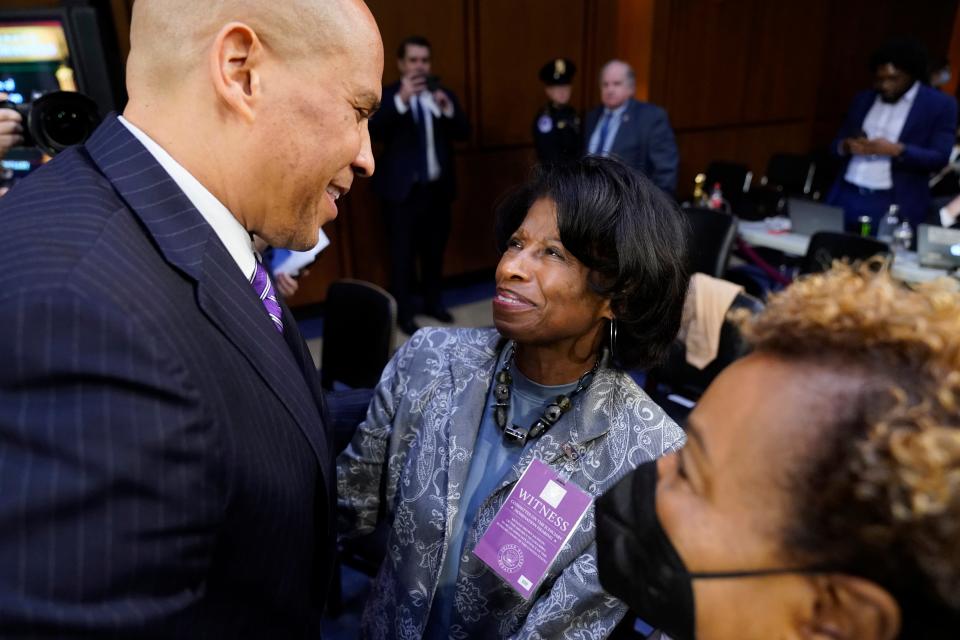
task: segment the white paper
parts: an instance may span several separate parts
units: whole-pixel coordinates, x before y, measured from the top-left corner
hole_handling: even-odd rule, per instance
[[[273,268],[273,274],[276,275],[282,273],[292,276],[297,276],[302,269],[315,261],[317,255],[330,244],[330,241],[321,228],[320,230],[317,244],[309,250],[300,252],[296,251],[289,251],[289,255]]]

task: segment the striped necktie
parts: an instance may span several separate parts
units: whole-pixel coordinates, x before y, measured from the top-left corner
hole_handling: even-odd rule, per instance
[[[283,330],[282,311],[277,299],[272,283],[266,270],[259,260],[256,263],[255,271],[251,279],[251,285],[263,304],[269,316],[277,330],[282,334]]]

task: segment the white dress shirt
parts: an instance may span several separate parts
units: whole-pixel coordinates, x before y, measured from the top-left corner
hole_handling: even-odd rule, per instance
[[[604,156],[608,156],[621,124],[623,115],[629,104],[629,100],[614,110],[605,109],[598,120],[589,142],[588,149],[589,153]],[[600,142],[600,134],[604,119],[609,113],[610,119],[606,140]]]
[[[897,142],[901,133],[919,89],[919,82],[915,82],[909,90],[895,103],[885,103],[878,94],[865,118],[862,127],[868,139],[884,138],[892,142]],[[854,155],[850,161],[844,178],[852,184],[869,189],[882,190],[893,188],[890,156],[874,156]]]
[[[117,119],[139,140],[184,193],[197,210],[212,228],[246,278],[251,281],[257,265],[251,235],[219,200],[157,143],[144,132],[121,116]]]
[[[427,159],[428,181],[434,181],[440,178],[441,170],[436,153],[433,120],[442,117],[452,118],[454,114],[454,108],[452,104],[448,104],[446,109],[441,110],[434,99],[431,93],[425,91],[410,97],[410,106],[403,102],[398,93],[394,94],[394,104],[399,114],[403,115],[410,109],[413,113],[414,120],[418,122],[420,117],[425,117],[425,129],[427,152]]]

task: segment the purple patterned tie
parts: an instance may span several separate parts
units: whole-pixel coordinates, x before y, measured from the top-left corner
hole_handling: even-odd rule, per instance
[[[257,260],[256,268],[251,280],[251,285],[266,309],[277,330],[281,333],[283,332],[282,311],[277,299],[272,283],[266,270],[261,263]]]

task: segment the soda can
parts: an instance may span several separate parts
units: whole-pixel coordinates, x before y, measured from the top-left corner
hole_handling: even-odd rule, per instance
[[[872,225],[870,216],[860,216],[858,219],[860,234],[863,237],[869,237],[871,232],[871,227]]]

